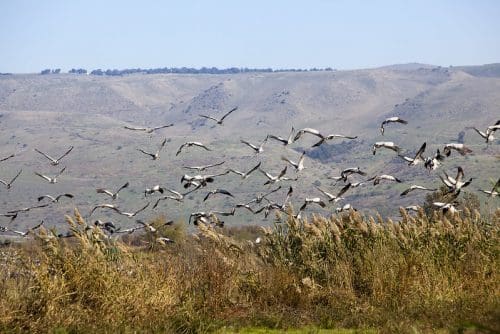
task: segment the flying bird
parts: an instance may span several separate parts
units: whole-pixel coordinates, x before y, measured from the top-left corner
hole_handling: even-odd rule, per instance
[[[473,178],[470,178],[468,181],[464,182],[463,180],[464,176],[464,172],[461,166],[457,167],[457,174],[455,178],[454,178],[450,176],[445,172],[443,172],[445,176],[445,178],[443,178],[440,174],[439,176],[442,182],[448,187],[450,192],[454,192],[457,196],[459,194],[461,189],[466,187],[472,182]]]
[[[144,192],[144,196],[151,195],[155,193],[156,192],[158,192],[162,194],[164,193],[164,188],[159,185],[156,185],[150,188],[146,188]]]
[[[313,135],[320,138],[320,139],[324,141],[326,137],[319,132],[318,130],[311,128],[302,128],[304,129],[300,129],[296,134],[293,141],[295,142],[296,141],[299,139],[306,133]]]
[[[280,172],[278,176],[274,176],[266,172],[259,168],[259,169],[268,179],[268,181],[263,185],[272,184],[278,182],[282,180],[294,180],[286,177],[285,176],[287,170],[287,166],[285,166],[283,170]]]
[[[119,188],[114,192],[101,188],[97,188],[96,191],[98,193],[103,193],[109,196],[114,200],[118,197],[119,192],[123,189],[127,188],[129,186],[129,182],[127,182]]]
[[[159,159],[159,155],[161,150],[162,150],[166,143],[167,139],[165,138],[159,146],[156,152],[152,153],[145,151],[141,149],[137,149],[137,150],[146,155],[150,156],[153,159],[151,160],[155,160]]]
[[[219,166],[225,163],[225,161],[221,161],[223,162],[213,164],[198,166],[183,166],[183,168],[188,169],[200,171],[205,171],[206,169],[214,167]]]
[[[125,129],[136,131],[142,131],[149,134],[152,133],[157,130],[170,127],[174,125],[172,124],[167,124],[169,125],[165,125],[156,127],[140,127],[128,126],[124,126]]]
[[[176,153],[176,156],[180,154],[184,147],[188,147],[195,146],[202,148],[203,148],[208,151],[211,151],[211,149],[210,149],[203,144],[199,142],[194,142],[190,141],[192,142],[187,142],[182,144],[179,148]]]
[[[426,142],[424,142],[413,158],[401,155],[398,155],[406,161],[409,162],[408,165],[408,166],[412,166],[417,165],[421,163],[425,163],[425,161],[422,155],[424,153],[426,146]]]
[[[255,154],[259,154],[259,153],[263,152],[263,148],[268,139],[267,135],[266,137],[261,143],[259,146],[257,146],[248,142],[249,141],[241,140],[239,141],[244,144],[245,144],[254,150]]]
[[[270,134],[267,136],[270,138],[280,142],[285,146],[290,145],[294,140],[294,128],[292,125],[291,131],[289,135],[286,139],[282,137]]]
[[[321,198],[317,197],[313,197],[315,198],[305,198],[305,200],[303,204],[299,209],[299,212],[304,210],[309,204],[313,203],[318,205],[323,208],[327,205],[323,202]]]
[[[441,154],[439,149],[437,149],[437,151],[434,156],[426,158],[424,163],[425,169],[426,167],[429,171],[437,169],[441,164],[441,163],[446,157],[445,155]]]
[[[400,194],[400,196],[405,196],[412,191],[417,190],[435,191],[438,189],[434,189],[423,187],[424,186],[415,185],[411,185],[410,188],[407,189]]]
[[[228,169],[228,172],[231,172],[235,174],[240,175],[242,179],[247,179],[251,173],[260,168],[261,162],[259,162],[256,166],[252,167],[249,171],[245,172],[243,172],[233,169]]]
[[[384,130],[385,132],[384,125],[391,123],[393,123],[395,122],[403,124],[407,124],[408,122],[398,117],[391,117],[386,119],[381,123],[380,130],[382,135],[384,135]]]
[[[399,183],[403,182],[402,181],[395,177],[391,175],[388,175],[384,174],[382,175],[375,176],[373,177],[368,179],[367,181],[374,181],[373,185],[377,185],[379,184],[381,180],[393,181]]]
[[[235,197],[228,191],[223,189],[214,189],[216,190],[209,191],[205,197],[204,197],[203,201],[206,201],[211,195],[220,194],[226,195],[231,197]]]
[[[463,156],[469,153],[470,153],[474,152],[463,144],[459,143],[449,143],[451,144],[446,144],[443,150],[443,152],[446,156],[450,156],[451,152],[452,149],[457,151],[458,152]]]
[[[50,204],[40,204],[42,205],[37,205],[29,207],[26,207],[19,209],[8,211],[6,212],[9,214],[16,214],[20,212],[27,212],[34,209],[43,208],[48,206]]]
[[[35,148],[35,151],[40,154],[47,158],[49,160],[50,160],[51,165],[55,166],[59,164],[62,159],[66,156],[72,151],[74,147],[73,146],[69,146],[71,147],[62,155],[58,158],[56,159]]]
[[[46,180],[51,184],[53,184],[57,183],[57,178],[65,171],[66,167],[62,168],[54,177],[50,177],[39,173],[38,172],[34,172],[34,174]]]
[[[313,145],[311,146],[313,147],[317,147],[321,145],[327,141],[327,140],[331,140],[337,138],[341,138],[350,139],[352,140],[357,138],[357,136],[349,136],[338,134],[331,134],[324,137],[319,141]]]
[[[0,162],[6,161],[7,160],[15,156],[14,152],[13,154],[11,154],[5,157],[1,158],[0,157]]]
[[[497,190],[500,186],[500,178],[499,178],[491,190],[479,190],[482,191],[484,193],[488,194],[489,197],[495,197],[500,195],[499,191]]]
[[[46,194],[48,195],[43,195],[37,198],[38,202],[39,202],[45,198],[49,199],[52,203],[55,203],[59,201],[61,197],[73,198],[75,197],[71,194],[67,193],[58,195],[56,197]]]
[[[354,174],[358,174],[363,176],[367,175],[366,173],[362,171],[359,167],[350,167],[352,168],[347,168],[341,171],[341,179],[343,179],[345,183],[346,182],[348,176]]]
[[[283,156],[281,158],[282,160],[287,162],[295,168],[296,172],[300,172],[301,171],[305,168],[303,163],[304,163],[305,150],[300,156],[298,161],[296,162],[293,161]]]
[[[437,202],[433,202],[433,205],[439,208],[445,213],[448,211],[452,214],[458,213],[459,212],[454,205],[457,203],[451,203]]]
[[[318,187],[317,188],[318,190],[328,197],[328,201],[331,202],[335,202],[335,203],[343,199],[341,196],[351,187],[351,183],[349,183],[343,187],[336,195],[334,195]]]
[[[12,185],[14,182],[19,176],[22,172],[22,169],[8,182],[2,179],[0,179],[0,183],[4,184],[6,186],[7,190],[11,189]]]
[[[373,155],[375,155],[378,148],[384,148],[392,150],[399,154],[400,149],[401,148],[393,143],[395,142],[377,142],[373,145],[372,149]]]
[[[218,119],[211,116],[203,115],[199,114],[201,115],[198,116],[203,117],[207,119],[210,119],[214,121],[219,125],[223,125],[223,122],[226,117],[230,114],[238,109],[238,107],[235,107],[228,112],[221,117],[223,118]]]

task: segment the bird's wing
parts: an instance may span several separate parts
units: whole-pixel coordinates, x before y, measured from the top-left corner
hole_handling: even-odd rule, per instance
[[[13,178],[10,182],[11,186],[15,180],[19,177],[22,172],[22,168]]]
[[[148,202],[145,206],[138,210],[133,213],[134,216],[143,211],[150,205],[150,202]]]
[[[405,196],[410,192],[414,190],[416,188],[411,187],[407,189],[400,194],[400,196]]]
[[[415,156],[415,159],[420,156],[421,158],[421,156],[425,150],[426,148],[426,143],[425,141],[417,152]]]
[[[155,154],[148,152],[147,152],[142,149],[137,149],[137,150],[146,155],[148,155],[154,157],[155,155]]]
[[[464,175],[464,171],[463,171],[462,167],[459,166],[457,169],[457,174],[456,178],[455,178],[457,182],[459,182],[463,179]]]
[[[336,198],[337,197],[332,194],[318,187],[317,188],[318,190],[326,196],[327,196],[329,200],[332,200]]]
[[[278,176],[278,179],[282,178],[286,173],[287,169],[287,166],[285,166],[283,170],[282,170]]]
[[[351,187],[351,183],[349,183],[345,185],[338,193],[336,197],[340,197]]]
[[[55,200],[57,201],[62,197],[66,197],[71,198],[75,197],[71,194],[67,193],[63,194],[61,194],[56,197]]]
[[[15,156],[15,154],[12,154],[8,156],[3,158],[0,158],[0,162],[6,161],[7,160]]]
[[[208,151],[210,151],[210,149],[203,144],[198,142],[192,142],[192,145],[197,146],[203,148]]]
[[[251,174],[253,172],[259,168],[260,168],[261,164],[261,162],[258,163],[258,164],[253,167],[247,172],[244,174],[247,176]]]
[[[167,139],[165,138],[160,145],[158,151],[160,150],[165,146]]]
[[[55,161],[57,160],[53,158],[47,154],[35,148],[34,150],[38,153],[42,155],[48,159],[54,162]]]
[[[258,147],[244,140],[240,140],[241,142],[251,147],[252,149],[257,150],[258,150]]]
[[[154,127],[151,130],[153,131],[169,127],[173,126],[173,123],[165,125],[162,126]]]
[[[35,174],[36,175],[43,178],[48,181],[50,182],[51,180],[51,178],[41,174],[37,172],[34,172]]]
[[[188,143],[183,143],[185,144],[182,144],[179,148],[176,153],[176,156],[180,154],[182,150],[187,144]]]
[[[146,131],[147,129],[148,128],[142,127],[138,127],[128,126],[124,126],[125,129],[137,131]]]
[[[282,142],[283,144],[287,144],[288,142],[287,140],[279,136],[274,136],[276,135],[269,134],[268,137],[275,140]]]
[[[224,115],[222,117],[220,120],[221,123],[229,114],[230,114],[238,109],[238,107],[235,107],[232,109]]]
[[[55,178],[56,178],[62,174],[66,169],[66,167],[64,167],[56,174]]]
[[[129,182],[127,182],[117,190],[116,193],[117,194],[123,189],[128,187],[129,186]]]
[[[408,124],[408,122],[407,121],[400,118],[399,118],[394,122],[398,122],[402,124]]]
[[[205,115],[201,115],[201,114],[198,116],[205,118],[213,120],[217,122],[219,122],[219,120],[211,116]]]
[[[96,191],[98,193],[102,193],[106,194],[110,196],[111,196],[115,195],[110,191],[102,188],[97,188]]]
[[[71,146],[64,154],[60,156],[57,160],[60,160],[70,153],[73,149],[75,147]]]

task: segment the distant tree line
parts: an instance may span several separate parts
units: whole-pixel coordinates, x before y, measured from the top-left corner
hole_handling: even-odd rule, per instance
[[[139,68],[133,69],[124,69],[120,70],[116,69],[110,69],[104,70],[100,69],[96,69],[89,72],[85,69],[72,69],[67,73],[74,74],[87,74],[101,76],[121,76],[133,74],[163,74],[167,73],[184,74],[226,74],[249,73],[293,72],[305,72],[328,71],[334,71],[331,67],[324,68],[298,69],[279,69],[265,68],[261,69],[255,68],[239,68],[235,67],[220,69],[216,67],[211,67],[193,68],[183,67],[179,68],[175,67],[171,68],[165,67],[164,68],[144,69]],[[44,69],[39,73],[43,75],[52,74],[58,74],[62,71],[59,69]]]

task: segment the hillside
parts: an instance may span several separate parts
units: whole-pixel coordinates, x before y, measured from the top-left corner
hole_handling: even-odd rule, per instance
[[[476,177],[469,191],[491,187],[491,181],[498,179],[499,140],[487,147],[476,132],[464,129],[472,125],[482,129],[500,119],[500,78],[495,75],[477,75],[485,72],[480,68],[442,68],[417,65],[350,71],[314,72],[252,73],[228,75],[195,75],[183,74],[133,75],[122,77],[104,77],[63,74],[53,75],[12,75],[0,77],[0,158],[16,151],[17,156],[0,164],[0,179],[11,179],[20,168],[23,172],[10,191],[0,186],[0,213],[35,204],[39,195],[69,192],[75,195],[74,199],[22,214],[12,224],[22,228],[44,217],[49,226],[58,226],[76,205],[84,214],[98,203],[108,202],[108,198],[94,193],[97,187],[117,188],[128,180],[132,186],[116,201],[121,207],[133,210],[158,197],[143,198],[144,188],[157,184],[179,190],[181,176],[188,171],[180,167],[226,161],[225,165],[207,173],[222,171],[229,167],[246,170],[261,160],[263,169],[276,173],[285,165],[279,158],[282,154],[295,161],[303,148],[307,151],[306,166],[294,188],[293,206],[299,207],[305,198],[320,195],[312,184],[320,184],[327,189],[336,189],[326,177],[336,175],[344,168],[358,166],[370,174],[391,173],[403,179],[404,184],[360,187],[347,194],[346,201],[361,210],[377,210],[387,216],[398,216],[398,205],[421,204],[425,194],[417,194],[401,199],[399,193],[414,181],[430,187],[439,186],[439,178],[419,166],[410,168],[392,152],[382,150],[373,157],[370,146],[376,141],[391,140],[401,146],[408,156],[426,140],[428,156],[448,142],[457,141],[460,132],[465,131],[464,141],[475,153],[464,157],[454,154],[437,173],[446,170],[453,174],[456,166],[463,166],[467,176]],[[253,195],[266,190],[264,175],[257,173],[244,182],[233,175],[222,176],[213,186],[230,190],[237,199],[215,198],[203,203],[205,190],[193,194],[183,203],[166,201],[157,209],[148,211],[142,218],[164,214],[175,220],[187,220],[190,212],[232,208],[233,204],[251,199]],[[311,127],[326,133],[340,133],[359,137],[351,142],[331,141],[318,148],[309,148],[316,140],[308,135],[288,148],[269,140],[262,155],[255,157],[250,149],[239,142],[241,138],[257,144],[269,133],[287,137],[292,125],[296,129]],[[59,167],[52,167],[33,148],[55,155],[66,150],[71,145],[76,147],[62,164],[68,168],[55,185],[47,184],[33,173],[55,174]],[[168,123],[176,124],[151,135],[125,130],[124,125],[160,125]],[[211,152],[191,149],[176,157],[174,152],[186,140],[200,141],[212,148]],[[169,140],[158,162],[149,160],[136,149],[153,151],[165,136]],[[408,126],[390,124],[383,138],[378,127],[382,120],[395,114],[409,121]],[[262,217],[239,213],[226,223],[270,223]],[[197,115],[204,114],[219,117],[234,106],[239,108],[219,127]],[[133,225],[132,220],[101,210],[92,218],[111,218],[124,226]],[[272,197],[279,202],[285,195],[279,191]],[[334,206],[329,206],[323,213],[331,212]],[[9,220],[0,217],[1,224]]]

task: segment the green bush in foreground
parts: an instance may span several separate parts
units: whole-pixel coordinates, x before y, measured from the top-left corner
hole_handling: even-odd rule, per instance
[[[432,332],[437,330],[463,332],[500,332],[499,222],[500,210],[487,219],[465,208],[463,213],[454,216],[435,214],[429,219],[422,210],[414,218],[402,210],[402,222],[385,221],[380,217],[364,217],[356,212],[330,217],[314,217],[309,221],[278,217],[273,227],[261,230],[261,243],[244,240],[237,236],[255,233],[255,229],[232,231],[200,225],[196,235],[188,235],[180,225],[161,229],[157,232],[120,240],[110,239],[98,228],[88,226],[76,209],[74,218],[67,218],[75,237],[66,239],[55,238],[51,231],[41,230],[34,241],[0,248],[0,332],[174,332],[187,333],[210,332],[265,332],[265,328],[307,328],[303,332],[319,333],[315,328],[341,328],[376,329],[386,332]],[[175,235],[176,243],[166,245],[156,242],[161,235]],[[161,226],[162,218],[153,223]]]

